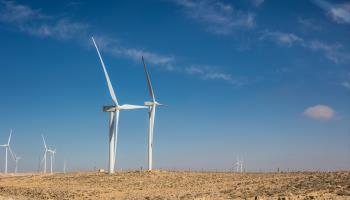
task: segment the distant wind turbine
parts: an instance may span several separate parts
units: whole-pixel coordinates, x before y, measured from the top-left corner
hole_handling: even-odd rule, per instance
[[[15,173],[19,172],[18,171],[18,161],[22,158],[20,157],[15,154],[14,153],[15,167]]]
[[[56,150],[53,150],[48,148],[43,135],[42,134],[43,144],[44,142],[44,147],[45,149],[43,158],[41,162],[44,162],[44,173],[46,173],[47,169],[46,165],[47,163],[47,155],[49,152],[51,164],[50,167],[50,172],[53,173],[53,163],[54,155],[56,152]]]
[[[142,60],[147,80],[148,87],[152,101],[146,101],[144,105],[149,107],[149,120],[148,139],[148,170],[152,170],[153,158],[153,140],[154,126],[155,116],[156,106],[164,105],[162,104],[161,104],[156,101],[153,89],[150,78],[143,56],[142,55]]]
[[[5,149],[5,169],[4,173],[6,174],[8,170],[7,171],[8,167],[7,169],[8,165],[8,152],[9,150],[11,155],[13,159],[14,157],[14,155],[11,149],[10,144],[12,133],[13,132],[11,128],[10,134],[8,140],[8,142],[6,144],[2,145],[0,145],[0,147],[4,147]]]
[[[104,73],[107,83],[109,91],[110,94],[113,102],[113,106],[103,106],[103,111],[105,112],[109,112],[110,114],[109,125],[109,174],[114,173],[116,156],[117,138],[118,133],[119,115],[120,110],[124,110],[141,109],[147,108],[146,106],[132,105],[129,104],[119,105],[118,101],[111,83],[108,73],[101,55],[97,45],[93,37],[92,38],[93,42],[100,60]]]
[[[236,172],[241,172],[242,174],[243,170],[243,159],[239,159],[237,156],[236,163],[235,161],[234,166],[236,166]]]
[[[63,169],[63,173],[66,173],[66,160],[64,160]]]
[[[51,161],[50,170],[51,175],[53,172],[53,167],[54,157],[56,152],[56,148],[55,150],[48,149],[48,151],[50,154],[50,163]]]

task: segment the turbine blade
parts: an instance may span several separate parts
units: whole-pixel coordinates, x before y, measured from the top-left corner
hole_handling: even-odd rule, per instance
[[[47,152],[47,147],[43,134],[42,137],[45,149]]]
[[[9,136],[7,145],[11,144],[10,143],[11,138],[13,130],[11,128],[10,135]]]
[[[118,105],[117,97],[116,96],[113,88],[107,71],[103,60],[97,45],[93,37],[92,36],[92,40],[97,51],[101,64],[103,68],[107,83],[111,97],[115,105]]]
[[[46,150],[45,153],[44,152],[43,157],[40,163],[44,163],[43,162],[45,158]]]
[[[145,73],[146,75],[148,86],[150,94],[152,98],[153,102],[155,102],[155,98],[151,82],[150,78],[146,65],[144,61],[144,57],[142,55],[142,60],[144,68]]]
[[[8,148],[10,152],[12,159],[15,160],[15,158],[10,146],[8,146]]]

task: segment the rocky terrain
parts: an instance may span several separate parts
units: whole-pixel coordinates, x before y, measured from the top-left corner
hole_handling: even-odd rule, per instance
[[[11,199],[17,200],[28,199],[130,199],[160,200],[165,199],[247,199],[277,199],[281,200],[286,199],[350,199],[350,172],[332,172],[322,173],[318,172],[272,173],[257,173],[185,172],[169,172],[165,171],[143,172],[133,171],[135,172],[118,172],[112,175],[101,173],[59,173],[51,175],[47,174],[38,174],[0,175],[0,200]]]

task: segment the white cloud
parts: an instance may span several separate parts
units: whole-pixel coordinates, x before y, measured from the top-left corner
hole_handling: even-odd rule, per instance
[[[254,6],[258,7],[261,6],[264,2],[264,0],[252,0],[252,4],[253,2]]]
[[[196,77],[202,80],[220,80],[233,85],[238,86],[244,85],[243,83],[233,78],[232,74],[225,73],[218,70],[218,67],[209,66],[205,65],[189,65],[185,67],[181,67],[177,64],[177,60],[175,56],[165,55],[136,48],[124,47],[120,44],[121,42],[117,40],[106,37],[95,37],[95,41],[96,40],[101,50],[110,54],[117,57],[122,57],[130,59],[136,62],[141,62],[141,56],[144,56],[146,63],[150,64],[151,67],[157,67],[167,71],[175,72],[181,74],[186,74],[191,76]]]
[[[184,8],[186,15],[196,21],[205,25],[207,30],[215,34],[224,35],[232,34],[235,30],[240,29],[249,29],[254,27],[255,23],[255,14],[248,12],[244,12],[239,10],[235,10],[231,5],[224,3],[218,0],[204,0],[200,1],[190,0],[172,0],[176,3]]]
[[[77,40],[86,39],[89,32],[89,25],[84,23],[75,22],[67,18],[61,18],[52,16],[48,17],[39,10],[35,10],[26,5],[16,4],[15,2],[11,1],[0,0],[0,23],[5,23],[16,27],[19,31],[39,37],[47,37],[66,40],[71,39]],[[220,72],[209,66],[198,68],[200,67],[184,68],[176,67],[176,61],[175,56],[162,54],[142,49],[143,48],[127,47],[123,46],[119,40],[117,40],[102,36],[103,37],[95,37],[100,48],[104,51],[114,56],[127,58],[137,62],[141,62],[141,55],[145,58],[146,62],[152,66],[156,66],[167,71],[175,71],[184,74],[188,74],[199,77],[204,80],[223,80],[231,84],[236,84],[236,81],[232,77],[232,75]],[[214,22],[225,26],[226,20],[225,16],[216,15],[214,9],[207,21]],[[219,2],[215,2],[216,8],[224,12],[231,13],[234,9],[229,5]],[[181,4],[187,7],[196,6],[197,4],[190,1],[184,0]],[[203,8],[204,10],[209,2],[205,2]],[[203,10],[197,14],[201,15]]]
[[[124,47],[119,40],[112,39],[107,37],[99,36],[101,37],[95,37],[96,40],[99,45],[100,48],[106,52],[118,57],[125,57],[133,60],[136,62],[140,62],[141,60],[142,55],[148,63],[154,65],[158,66],[160,68],[170,71],[174,70],[175,58],[174,56],[164,55],[158,53],[145,50],[139,48],[129,47]]]
[[[334,22],[341,24],[350,24],[350,3],[348,2],[340,4],[333,4],[325,0],[313,0],[313,2],[321,8],[325,10],[327,15],[331,17]]]
[[[317,106],[312,106],[307,108],[303,113],[304,115],[313,119],[320,120],[329,120],[333,118],[335,114],[335,112],[331,107],[324,105],[315,105]]]
[[[231,74],[222,72],[217,70],[217,67],[205,66],[196,65],[192,65],[185,68],[185,72],[190,75],[199,77],[200,79],[205,80],[219,80],[224,81],[228,83],[236,86],[240,86],[244,84],[233,77]]]
[[[58,39],[69,39],[81,34],[85,33],[88,26],[87,24],[72,21],[67,18],[61,19],[43,14],[40,10],[35,10],[30,7],[25,5],[17,4],[12,1],[4,1],[0,1],[0,22],[12,25],[21,31],[33,35],[41,37],[50,37]]]
[[[349,61],[350,61],[350,53],[348,52],[342,51],[342,45],[338,44],[328,44],[321,42],[317,40],[314,40],[310,42],[306,44],[305,43],[305,47],[310,48],[310,49],[315,51],[319,51],[323,52],[326,57],[327,58],[337,64],[342,63]]]
[[[197,66],[190,66],[185,68],[186,73],[191,74],[189,75],[193,75],[200,74],[201,75],[205,73],[203,69]]]
[[[276,42],[281,45],[286,45],[290,47],[294,44],[296,43],[300,43],[299,44],[303,42],[303,39],[296,35],[292,33],[288,33],[275,31],[264,30],[259,38],[260,40],[269,39]]]
[[[317,23],[315,20],[306,18],[299,17],[298,19],[298,23],[302,25],[305,28],[309,30],[319,31],[323,29],[322,28],[321,24]]]
[[[37,19],[45,19],[49,18],[48,16],[44,15],[39,11],[41,10],[34,10],[27,6],[14,3],[13,1],[8,1],[2,0],[0,1],[0,5],[2,8],[0,14],[0,21],[4,22],[13,23],[21,23],[32,20]]]
[[[259,38],[261,40],[270,40],[276,42],[276,43],[284,46],[291,47],[294,45],[298,45],[304,48],[310,49],[314,51],[320,52],[324,54],[326,58],[336,64],[344,63],[350,61],[350,53],[346,51],[343,50],[343,46],[342,45],[338,43],[334,44],[329,44],[316,40],[309,41],[302,38],[298,36],[293,33],[289,33],[276,31],[264,30],[261,34]]]
[[[23,25],[19,26],[20,30],[36,36],[43,37],[52,37],[58,39],[69,39],[81,34],[84,33],[88,26],[87,24],[72,22],[68,19],[61,19],[59,20],[54,22],[54,24],[50,24],[46,23],[35,25]]]
[[[342,86],[349,90],[350,90],[350,81],[343,81],[341,84]]]

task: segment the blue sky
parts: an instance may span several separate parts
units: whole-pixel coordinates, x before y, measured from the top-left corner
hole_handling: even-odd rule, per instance
[[[148,64],[156,97],[162,103],[170,106],[157,109],[154,145],[154,164],[155,168],[180,169],[230,169],[237,156],[243,157],[247,170],[274,170],[278,167],[285,170],[333,170],[350,169],[350,3],[345,1],[311,0],[307,1],[238,0],[234,1],[205,0],[199,1],[179,0],[123,1],[100,2],[96,1],[15,1],[0,0],[0,94],[0,143],[5,143],[11,127],[14,131],[11,144],[14,151],[21,156],[20,170],[25,171],[37,170],[39,157],[44,152],[40,135],[44,134],[49,145],[57,149],[56,170],[62,170],[65,159],[69,170],[88,170],[107,167],[108,133],[108,114],[102,112],[102,106],[112,103],[97,55],[89,38],[94,35],[100,47],[120,103],[140,104],[150,99],[141,62],[142,54]],[[147,152],[147,133],[148,119],[145,110],[121,112],[117,157],[117,169],[134,169],[146,166]],[[4,168],[4,153],[1,149],[0,169]]]

